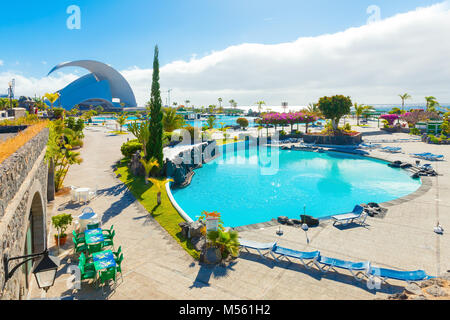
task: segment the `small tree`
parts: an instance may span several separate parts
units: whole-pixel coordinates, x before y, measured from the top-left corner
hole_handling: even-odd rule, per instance
[[[173,182],[173,179],[160,180],[158,179],[152,178],[147,179],[150,181],[157,190],[157,203],[159,206],[162,202],[161,198],[162,192],[162,188],[169,182]]]
[[[235,121],[239,124],[240,127],[245,129],[246,128],[249,126],[249,121],[245,118],[239,118]]]
[[[64,234],[68,227],[72,222],[72,216],[69,214],[61,214],[52,217],[52,224],[57,230],[57,235],[54,236],[60,238],[64,238],[68,235]]]
[[[145,184],[148,184],[148,179],[150,174],[153,169],[154,168],[158,168],[159,166],[159,164],[156,158],[152,157],[151,159],[147,160],[145,158],[144,152],[143,154],[142,152],[140,161],[144,168],[145,172]]]
[[[326,96],[319,99],[318,105],[319,109],[326,119],[330,119],[332,123],[333,131],[337,132],[339,122],[341,118],[345,115],[350,113],[351,108],[352,104],[350,97],[346,97],[342,95],[337,95],[330,97]]]

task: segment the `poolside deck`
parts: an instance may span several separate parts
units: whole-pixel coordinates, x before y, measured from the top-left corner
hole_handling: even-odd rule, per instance
[[[83,163],[70,169],[66,184],[84,187],[98,187],[101,195],[89,204],[101,217],[104,227],[114,226],[117,233],[115,242],[121,245],[124,253],[123,276],[115,292],[103,296],[101,289],[97,290],[85,283],[77,294],[67,289],[67,265],[60,271],[54,287],[48,291],[46,298],[72,295],[78,299],[289,299],[364,299],[385,298],[389,294],[401,291],[405,283],[391,281],[391,286],[384,285],[377,291],[368,289],[365,282],[360,283],[344,272],[323,274],[316,270],[307,270],[298,263],[278,262],[263,260],[257,255],[245,253],[228,268],[203,266],[192,259],[147,213],[113,174],[112,166],[121,156],[118,150],[128,136],[113,136],[100,130],[86,132],[85,146],[82,150]],[[276,235],[277,226],[269,226],[262,229],[249,229],[240,233],[241,237],[262,242],[277,241],[280,245],[297,250],[319,250],[325,255],[357,262],[369,260],[375,265],[404,270],[424,269],[428,274],[437,275],[450,269],[450,236],[448,232],[441,236],[435,234],[432,229],[438,221],[449,230],[450,221],[450,146],[429,145],[419,142],[407,143],[390,143],[385,145],[402,147],[405,154],[392,154],[374,151],[370,155],[390,160],[402,160],[412,163],[416,160],[407,154],[414,152],[430,152],[445,155],[447,161],[431,163],[441,176],[429,178],[432,183],[429,190],[407,201],[391,205],[385,219],[368,217],[366,227],[351,225],[347,227],[335,227],[328,221],[308,231],[310,242],[307,246],[305,233],[301,229],[285,226],[282,238]],[[67,204],[68,197],[58,197],[49,208],[50,215],[62,212],[79,215],[83,206]],[[409,136],[405,134],[387,134],[377,131],[375,135],[366,136],[366,140]],[[78,264],[68,252],[61,252],[63,263]],[[30,296],[35,298],[40,296],[33,279],[33,289]],[[376,130],[364,128],[360,131],[371,132]],[[282,212],[273,215],[281,216]],[[48,229],[52,235],[54,230]]]

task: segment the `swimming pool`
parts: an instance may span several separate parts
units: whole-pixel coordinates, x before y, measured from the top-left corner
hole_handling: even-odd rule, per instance
[[[172,190],[173,197],[181,208],[195,221],[203,210],[221,212],[225,226],[232,227],[264,222],[283,215],[298,220],[306,207],[306,214],[319,218],[351,211],[356,204],[372,202],[383,203],[410,194],[420,187],[422,181],[411,179],[405,170],[388,167],[386,162],[374,159],[338,153],[318,153],[310,152],[260,148],[253,147],[248,149],[229,150],[213,161],[196,170],[190,185],[183,189]],[[273,166],[268,165],[268,158],[271,159]]]

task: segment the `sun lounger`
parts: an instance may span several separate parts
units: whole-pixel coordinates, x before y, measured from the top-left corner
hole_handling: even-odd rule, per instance
[[[400,147],[384,147],[379,150],[392,153],[397,153],[401,152],[402,148]]]
[[[401,271],[389,269],[374,267],[370,267],[367,273],[368,277],[376,278],[380,279],[382,283],[386,283],[388,279],[392,279],[404,281],[408,283],[413,283],[434,278],[434,277],[427,275],[425,271],[421,270],[413,271]]]
[[[362,148],[365,149],[371,149],[369,150],[379,148],[381,147],[381,144],[376,144],[368,143],[370,144],[363,143],[359,145],[361,149]]]
[[[267,254],[271,254],[274,259],[276,260],[276,258],[273,253],[272,251],[276,245],[276,242],[268,243],[261,243],[254,241],[242,239],[239,239],[240,247],[250,253],[249,249],[252,249],[257,251],[261,257],[265,259]],[[262,251],[264,251],[267,250],[267,252],[263,254]]]
[[[358,262],[358,263],[322,256],[320,256],[315,262],[315,264],[321,271],[325,273],[331,270],[337,272],[336,268],[348,270],[357,281],[361,281],[366,276],[370,269],[370,262]],[[361,277],[357,277],[361,274],[364,275]],[[323,265],[324,267],[320,266]]]
[[[290,261],[289,257],[290,258],[299,259],[301,262],[305,267],[305,268],[309,269],[311,268],[311,264],[314,264],[314,261],[318,259],[320,255],[320,251],[308,252],[303,252],[285,248],[277,246],[275,246],[273,252],[273,253],[278,255],[278,259],[277,257],[274,258],[278,261],[280,259],[284,258]],[[306,264],[305,260],[312,260],[307,263]]]
[[[367,216],[364,211],[364,208],[358,205],[356,205],[351,213],[341,214],[330,217],[334,220],[333,226],[334,225],[338,224],[336,223],[345,224],[343,223],[348,224],[359,220],[360,224],[364,224],[365,220]]]
[[[430,153],[411,153],[410,155],[414,157],[415,157],[431,161],[436,161],[445,159],[443,155],[437,155]]]

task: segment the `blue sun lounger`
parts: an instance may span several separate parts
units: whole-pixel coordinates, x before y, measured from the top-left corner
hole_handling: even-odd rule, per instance
[[[285,248],[277,246],[275,246],[273,252],[273,253],[278,255],[278,259],[276,256],[274,260],[280,261],[278,260],[284,258],[290,261],[289,257],[290,258],[299,259],[302,264],[308,269],[311,269],[311,264],[314,264],[314,261],[318,259],[320,257],[320,253],[319,251],[309,252],[303,252]],[[312,260],[307,263],[306,264],[305,260]]]
[[[274,259],[276,259],[272,251],[276,245],[276,242],[266,243],[261,243],[254,241],[249,240],[239,239],[240,247],[250,253],[249,249],[251,249],[256,250],[263,259],[265,259],[267,254],[271,254]],[[262,251],[267,251],[267,252],[263,254]]]
[[[358,219],[361,224],[364,224],[365,220],[367,216],[364,212],[364,208],[362,206],[356,205],[351,213],[348,213],[336,215],[331,217],[334,220],[333,225],[336,225],[337,223],[344,224],[342,223],[348,224],[353,222]]]
[[[361,281],[366,276],[370,269],[370,262],[358,262],[358,263],[322,256],[320,258],[314,261],[315,265],[323,272],[325,273],[331,270],[337,272],[336,268],[348,270],[357,281]],[[357,277],[361,274],[364,276]],[[324,267],[320,266],[324,264]]]
[[[411,153],[412,156],[415,157],[431,161],[443,160],[444,156],[442,155],[437,155],[430,153]]]
[[[413,271],[401,271],[389,269],[374,267],[370,267],[366,276],[380,279],[382,283],[386,283],[388,279],[392,279],[404,281],[408,283],[414,283],[434,278],[435,277],[427,275],[425,271],[421,270]]]
[[[384,147],[379,150],[392,153],[397,153],[401,152],[402,148],[400,147]]]

